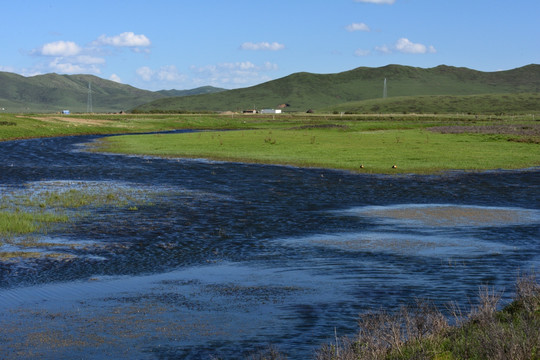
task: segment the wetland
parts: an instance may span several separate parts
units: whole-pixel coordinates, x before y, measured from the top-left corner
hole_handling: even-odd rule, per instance
[[[391,310],[420,298],[428,298],[442,307],[452,301],[465,306],[474,300],[480,284],[510,290],[519,272],[540,267],[540,169],[473,172],[450,171],[433,175],[380,175],[314,168],[94,153],[86,150],[99,136],[72,136],[0,142],[0,212],[8,215],[27,213],[38,219],[31,231],[14,230],[0,234],[0,347],[5,358],[115,358],[164,359],[237,358],[272,344],[293,359],[309,359],[320,344],[331,341],[335,333],[341,336],[354,334],[359,314],[380,306]]]

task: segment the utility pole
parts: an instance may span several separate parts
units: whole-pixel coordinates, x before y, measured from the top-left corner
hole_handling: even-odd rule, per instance
[[[387,80],[388,79],[384,78],[383,96],[383,99],[387,98]]]
[[[87,105],[87,113],[91,113],[93,112],[92,103],[92,96],[91,83],[89,80],[88,87]]]

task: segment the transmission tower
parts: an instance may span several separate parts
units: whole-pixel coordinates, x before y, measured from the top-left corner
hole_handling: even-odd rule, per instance
[[[383,94],[383,98],[387,98],[387,80],[385,77],[384,81]]]
[[[91,83],[89,80],[88,87],[87,105],[87,113],[91,113],[93,112],[92,103],[92,96]]]

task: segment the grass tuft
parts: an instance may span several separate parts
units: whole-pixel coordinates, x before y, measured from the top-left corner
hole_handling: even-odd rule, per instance
[[[516,296],[512,303],[497,312],[502,294],[484,287],[479,290],[479,303],[464,316],[461,310],[453,308],[455,326],[450,326],[445,316],[429,302],[419,301],[413,306],[403,306],[398,311],[390,313],[383,310],[360,315],[358,335],[354,338],[336,339],[336,343],[323,345],[316,353],[316,360],[375,360],[426,359],[451,360],[455,359],[534,360],[540,358],[540,285],[533,273],[518,277],[516,284]]]

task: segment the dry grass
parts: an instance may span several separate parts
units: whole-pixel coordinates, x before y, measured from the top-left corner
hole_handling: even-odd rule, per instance
[[[533,273],[517,278],[514,301],[498,312],[502,294],[483,286],[479,292],[479,302],[466,313],[456,305],[450,307],[455,325],[451,327],[445,316],[429,302],[418,301],[412,306],[404,306],[392,313],[385,311],[372,312],[361,315],[359,321],[359,330],[356,337],[337,339],[335,343],[322,346],[315,354],[316,360],[407,359],[444,359],[535,360],[540,359],[540,287]]]

